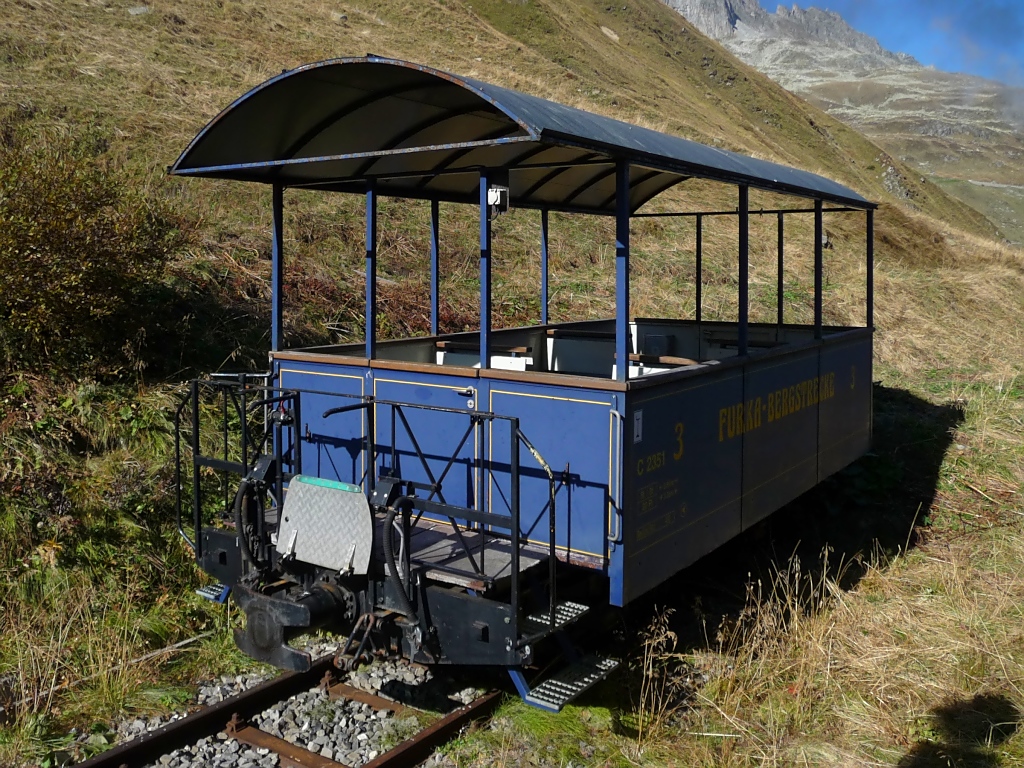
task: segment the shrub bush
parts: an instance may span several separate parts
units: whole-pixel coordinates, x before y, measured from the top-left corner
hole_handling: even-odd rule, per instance
[[[157,201],[134,190],[123,173],[111,168],[96,141],[64,138],[51,132],[32,138],[22,131],[6,134],[0,149],[0,310],[0,369],[57,369],[110,376],[128,367],[142,368],[141,348],[146,332],[145,292],[160,281],[166,262],[180,236],[172,216]]]

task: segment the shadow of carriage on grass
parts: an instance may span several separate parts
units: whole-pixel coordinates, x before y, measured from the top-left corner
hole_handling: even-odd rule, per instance
[[[994,768],[1003,764],[993,748],[1011,739],[1020,726],[1021,714],[1015,705],[1003,695],[994,693],[981,693],[968,700],[953,700],[932,709],[927,725],[930,737],[917,743],[897,764],[897,768]]]
[[[747,604],[749,584],[771,584],[782,575],[797,573],[802,584],[820,584],[826,576],[847,591],[855,586],[866,573],[872,560],[884,560],[914,546],[927,528],[929,510],[935,500],[941,466],[964,415],[963,403],[933,404],[905,390],[874,385],[874,447],[870,453],[702,559],[631,606],[625,623],[635,629],[643,627],[655,606],[675,611],[671,628],[679,635],[678,651],[707,648],[706,630],[737,617]]]

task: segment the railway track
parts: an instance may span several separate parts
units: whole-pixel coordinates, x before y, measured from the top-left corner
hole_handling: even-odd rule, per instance
[[[416,712],[414,708],[349,685],[338,678],[333,655],[317,660],[309,671],[302,673],[285,673],[225,700],[208,706],[84,761],[76,768],[142,768],[153,765],[171,768],[208,765],[298,768],[379,768],[416,765],[426,760],[439,747],[456,736],[466,725],[489,716],[500,702],[501,692],[491,691],[460,707],[391,748],[378,754],[372,751],[360,763],[346,762],[345,755],[335,755],[330,748],[320,748],[314,736],[304,747],[293,738],[274,735],[274,713],[280,714],[282,703],[315,689],[314,697],[319,702],[331,701],[348,708],[349,715],[341,715],[341,725],[363,723],[376,718],[398,717]],[[212,760],[206,749],[216,744],[223,752]]]

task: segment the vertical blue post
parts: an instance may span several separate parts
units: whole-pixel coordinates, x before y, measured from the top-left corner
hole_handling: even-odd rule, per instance
[[[616,381],[628,381],[630,343],[629,338],[629,260],[630,210],[629,187],[630,167],[627,161],[619,160],[616,164],[615,178],[616,182],[616,323],[615,327],[616,339]]]
[[[701,335],[702,311],[702,238],[703,218],[702,214],[696,214],[695,233],[695,269],[696,291],[695,302],[696,320],[698,331],[698,346]]]
[[[488,170],[481,170],[479,185],[480,201],[480,363],[482,369],[489,368],[490,358],[489,352],[491,329],[491,226],[488,202]]]
[[[430,219],[430,281],[431,303],[431,335],[435,336],[439,334],[438,304],[439,292],[439,200],[431,200]]]
[[[815,203],[814,218],[814,235],[815,239],[814,250],[814,339],[822,339],[823,271],[823,201],[819,198]]]
[[[780,211],[777,215],[777,324],[780,330],[784,324],[784,213]]]
[[[549,213],[547,209],[542,209],[541,214],[541,324],[547,326],[549,321],[548,312],[548,298],[549,256],[548,245],[549,223]]]
[[[377,214],[377,198],[374,180],[369,180],[366,195],[366,229],[365,322],[365,356],[369,359],[375,359],[376,341],[376,296]]]
[[[271,310],[271,351],[280,351],[283,340],[283,186],[275,183],[272,188],[272,275],[271,279],[272,287]]]
[[[749,280],[749,187],[742,184],[739,188],[739,203],[738,207],[739,227],[739,290],[738,305],[738,355],[742,356],[748,353]]]
[[[866,303],[866,324],[869,329],[873,329],[874,280],[873,282],[874,260],[874,254],[873,231],[874,227],[873,218],[874,210],[869,208],[866,212],[867,217],[866,226],[866,246],[867,268]]]

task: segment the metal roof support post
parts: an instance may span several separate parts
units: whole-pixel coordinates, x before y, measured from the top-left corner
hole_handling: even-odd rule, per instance
[[[696,297],[695,301],[696,305],[696,319],[698,335],[698,349],[700,344],[702,313],[702,239],[703,217],[700,213],[696,214],[695,247]]]
[[[547,326],[549,321],[548,312],[548,299],[549,255],[548,246],[549,224],[549,213],[546,208],[541,210],[541,324]]]
[[[780,211],[777,215],[777,235],[778,239],[777,246],[777,325],[781,329],[784,323],[784,230],[784,214]]]
[[[489,178],[487,170],[481,170],[479,183],[480,247],[480,364],[482,369],[490,368],[491,302],[491,226],[488,201]]]
[[[816,199],[815,206],[814,235],[815,239],[814,250],[814,339],[822,339],[823,271],[823,203],[821,199]]]
[[[749,280],[749,187],[745,185],[740,185],[739,190],[738,222],[739,226],[739,277],[738,316],[738,355],[742,356],[748,353]]]
[[[438,199],[432,199],[430,210],[430,285],[431,307],[431,335],[436,337],[439,333],[438,302],[439,298],[439,203]]]
[[[629,298],[630,206],[629,191],[630,169],[629,163],[624,160],[617,160],[615,170],[616,192],[616,321],[615,329],[616,337],[616,359],[615,378],[619,381],[627,381],[629,368]]]
[[[283,184],[274,184],[272,188],[272,273],[271,326],[271,351],[280,351],[283,340]]]
[[[374,180],[369,180],[366,195],[366,268],[365,283],[365,356],[371,360],[375,358],[376,346],[376,294],[377,282],[376,267],[377,245],[377,198]]]
[[[873,241],[874,221],[874,210],[869,208],[866,212],[866,242],[867,274],[866,297],[866,324],[869,329],[873,329],[874,279],[873,281],[874,261],[874,245]]]

